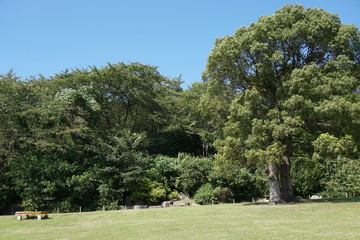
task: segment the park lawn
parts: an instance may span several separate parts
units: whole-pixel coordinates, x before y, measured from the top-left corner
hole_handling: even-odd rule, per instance
[[[75,239],[87,239],[106,240],[110,239],[133,240],[139,239],[144,240],[187,240],[192,239],[196,240],[259,239],[360,239],[360,198],[347,198],[349,199],[313,201],[294,204],[273,205],[257,204],[232,204],[155,209],[114,211],[61,214],[50,214],[48,220],[31,220],[17,221],[15,216],[0,216],[0,239],[8,240],[15,239],[56,239],[60,240]]]

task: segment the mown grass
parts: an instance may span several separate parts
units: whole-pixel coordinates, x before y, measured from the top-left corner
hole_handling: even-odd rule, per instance
[[[16,216],[6,216],[0,217],[0,239],[8,240],[15,239],[56,239],[61,240],[76,239],[95,239],[106,240],[110,239],[133,240],[137,239],[146,240],[184,240],[192,239],[196,240],[237,239],[356,239],[360,239],[360,197],[336,200],[324,200],[272,206],[263,204],[233,204],[206,206],[199,206],[159,209],[133,210],[97,212],[62,214],[49,214],[50,219],[40,221],[34,220],[16,221]]]

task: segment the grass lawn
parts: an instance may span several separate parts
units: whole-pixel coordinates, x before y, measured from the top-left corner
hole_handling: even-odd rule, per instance
[[[287,204],[274,206],[259,204],[233,204],[156,209],[132,210],[62,214],[50,214],[48,220],[31,220],[17,221],[15,216],[0,216],[0,239],[9,240],[14,239],[18,240],[23,239],[56,239],[61,240],[74,239],[92,239],[101,240],[118,239],[125,240],[129,239],[154,240],[187,240],[191,239],[198,240],[235,239],[327,239],[360,239],[360,197],[334,200],[320,200],[295,204]]]

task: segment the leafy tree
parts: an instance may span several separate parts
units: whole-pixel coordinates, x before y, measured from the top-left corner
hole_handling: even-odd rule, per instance
[[[21,142],[24,140],[22,135],[29,129],[24,114],[33,104],[36,100],[32,91],[30,91],[26,82],[22,82],[18,76],[11,70],[6,74],[0,76],[0,147],[0,167],[4,166],[17,156],[17,152],[21,147]]]
[[[177,187],[182,191],[187,193],[191,196],[193,196],[198,188],[205,184],[209,182],[209,176],[212,170],[213,162],[211,158],[206,158],[194,157],[188,154],[180,153],[178,157],[178,168],[179,176],[177,180]]]
[[[49,209],[54,210],[58,206],[57,202],[64,201],[70,194],[67,179],[72,176],[75,172],[76,167],[55,154],[46,154],[44,153],[38,154],[30,152],[20,160],[13,162],[11,168],[11,174],[14,180],[15,190],[22,199],[22,206],[26,209],[30,210],[41,209]]]
[[[24,114],[36,101],[36,99],[33,92],[29,90],[28,83],[20,81],[13,70],[10,70],[9,72],[0,76],[0,176],[0,211],[16,199],[13,189],[13,184],[11,177],[8,173],[10,169],[10,164],[21,156],[26,139],[25,135],[28,129]]]
[[[176,189],[176,183],[177,179],[179,176],[179,172],[178,170],[179,166],[178,159],[162,155],[157,155],[156,157],[152,159],[153,161],[151,169],[150,169],[148,174],[152,180],[157,181],[164,184],[166,186],[171,189]]]
[[[270,203],[295,201],[290,173],[291,161],[294,156],[311,156],[313,150],[311,142],[316,139],[319,133],[327,132],[340,136],[351,133],[359,144],[358,134],[359,124],[356,116],[359,116],[359,101],[356,90],[359,85],[359,70],[360,49],[359,32],[355,25],[342,25],[338,16],[317,8],[305,8],[300,5],[287,5],[270,16],[265,16],[249,26],[239,28],[233,36],[228,36],[216,40],[215,46],[209,56],[204,78],[208,85],[221,85],[223,90],[222,95],[227,94],[233,99],[229,109],[230,113],[229,119],[224,128],[225,138],[216,142],[219,155],[234,161],[246,163],[255,163],[266,168],[269,182]]]
[[[188,133],[199,136],[202,142],[202,157],[209,157],[209,153],[214,153],[213,142],[221,136],[221,130],[224,122],[224,118],[219,117],[219,111],[225,116],[223,111],[224,107],[221,107],[222,103],[217,101],[218,105],[212,104],[210,112],[208,101],[212,98],[207,94],[208,88],[206,84],[199,82],[195,82],[187,89],[182,92],[178,99],[178,111],[175,113],[179,115],[179,121],[184,127]],[[215,112],[218,114],[213,114]],[[217,108],[220,107],[220,110]]]

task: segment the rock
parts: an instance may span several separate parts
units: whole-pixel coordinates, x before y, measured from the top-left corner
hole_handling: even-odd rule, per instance
[[[183,207],[183,205],[181,204],[173,204],[175,205],[170,205],[170,207]]]
[[[163,208],[163,206],[159,205],[155,205],[157,206],[152,206],[148,207],[151,209],[156,208]]]
[[[161,205],[164,207],[170,207],[170,206],[172,202],[170,201],[164,201],[164,203],[163,201]]]
[[[134,209],[145,209],[149,207],[148,205],[136,205],[135,204]]]
[[[317,195],[313,195],[309,198],[312,199],[321,199],[324,197],[322,196]]]
[[[185,202],[180,204],[183,206],[190,206],[191,205],[190,202]]]
[[[182,200],[186,200],[190,199],[190,196],[188,194],[180,192],[178,195],[179,199]]]

